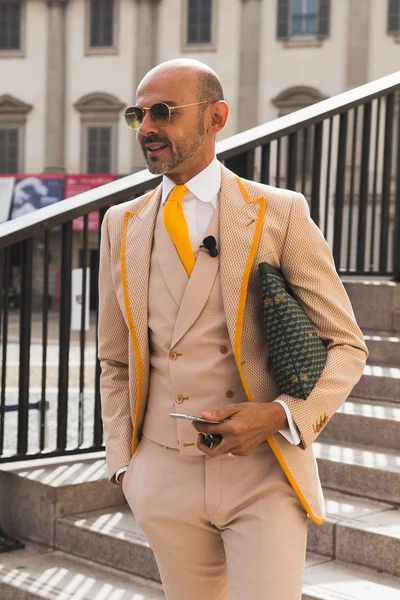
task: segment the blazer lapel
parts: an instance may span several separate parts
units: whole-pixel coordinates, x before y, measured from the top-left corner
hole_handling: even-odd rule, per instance
[[[148,324],[148,289],[150,262],[155,224],[161,197],[161,186],[152,193],[148,195],[137,209],[125,213],[120,255],[121,276],[126,313],[133,349],[136,366],[137,383],[136,390],[136,401],[133,436],[132,442],[134,451],[139,429],[147,388],[149,369]]]
[[[220,243],[221,251],[220,256],[221,284],[224,306],[228,329],[237,365],[241,374],[241,345],[244,313],[246,301],[249,278],[254,258],[263,226],[266,204],[266,199],[262,197],[252,197],[241,180],[226,168],[222,166],[222,177],[220,207]]]
[[[199,251],[192,274],[187,284],[181,304],[175,325],[171,343],[171,348],[177,344],[190,328],[199,316],[210,295],[212,289],[219,269],[219,257],[210,257],[207,252]],[[217,241],[217,247],[219,247],[219,207],[217,207],[208,230],[207,235],[213,235]]]

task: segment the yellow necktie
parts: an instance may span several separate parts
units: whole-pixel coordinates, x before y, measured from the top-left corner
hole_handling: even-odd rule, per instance
[[[164,207],[163,215],[165,227],[171,238],[187,273],[190,277],[195,263],[195,259],[190,241],[188,226],[184,214],[181,200],[188,190],[185,185],[176,185],[172,191]]]

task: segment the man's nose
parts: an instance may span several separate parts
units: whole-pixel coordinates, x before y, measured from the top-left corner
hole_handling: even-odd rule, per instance
[[[153,120],[150,114],[150,110],[146,110],[148,111],[145,111],[143,120],[138,130],[138,134],[141,136],[145,137],[150,135],[151,134],[158,133],[158,129]]]

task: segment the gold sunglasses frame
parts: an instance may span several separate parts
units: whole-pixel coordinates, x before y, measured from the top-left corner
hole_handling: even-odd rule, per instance
[[[133,106],[126,109],[124,113],[125,121],[127,122],[127,116],[127,111],[131,108],[140,108],[143,112],[143,116],[142,120],[139,125],[136,129],[132,127],[127,123],[127,124],[130,129],[135,130],[139,129],[140,125],[142,124],[145,117],[146,112],[149,112],[153,122],[155,123],[155,121],[151,115],[151,109],[154,105],[161,104],[168,108],[168,121],[163,125],[157,125],[157,127],[164,127],[168,125],[170,121],[171,117],[171,111],[182,108],[209,103],[209,101],[203,101],[199,102],[183,105],[177,106],[170,106],[164,102],[157,102],[152,105],[152,107],[142,107],[138,105]]]

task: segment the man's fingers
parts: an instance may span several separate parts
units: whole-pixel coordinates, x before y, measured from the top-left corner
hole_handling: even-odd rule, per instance
[[[209,424],[192,422],[193,427],[200,433],[209,433],[211,434],[222,433],[222,428],[223,428],[225,424]]]
[[[221,409],[215,409],[211,411],[205,412],[202,413],[202,417],[208,420],[213,421],[220,421],[228,419],[238,412],[240,409],[238,404],[234,405],[229,405]]]

